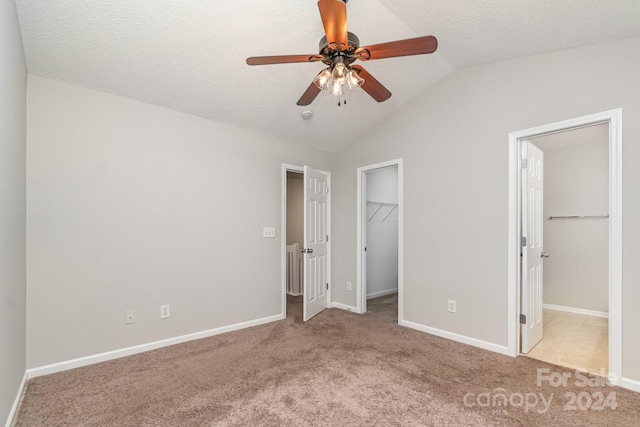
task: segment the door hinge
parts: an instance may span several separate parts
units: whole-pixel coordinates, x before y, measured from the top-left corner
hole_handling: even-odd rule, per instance
[[[324,194],[327,195],[329,194],[329,188],[327,185],[325,188]]]
[[[521,159],[521,168],[523,169],[527,169],[528,167],[528,159]]]
[[[327,282],[326,284],[326,288],[328,291],[329,287],[329,285]]]
[[[329,242],[329,235],[326,235],[326,241]]]
[[[526,245],[527,247],[527,238],[523,236],[522,238],[521,236],[521,240],[520,242],[521,246],[525,247]]]
[[[520,324],[526,324],[526,315],[522,314],[520,314]]]

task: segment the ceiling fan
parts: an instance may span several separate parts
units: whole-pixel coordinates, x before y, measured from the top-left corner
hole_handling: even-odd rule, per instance
[[[351,65],[357,60],[365,61],[395,57],[433,53],[437,48],[437,39],[433,36],[426,36],[360,47],[358,37],[354,34],[347,31],[346,4],[347,0],[319,0],[317,3],[326,35],[321,38],[319,45],[319,54],[248,57],[246,61],[248,65],[259,65],[306,62],[321,62],[328,66],[319,73],[298,101],[297,105],[303,106],[311,104],[321,90],[326,90],[339,98],[338,105],[341,105],[345,84],[350,88],[360,87],[379,103],[391,98],[391,92],[386,88],[362,67],[358,65]]]

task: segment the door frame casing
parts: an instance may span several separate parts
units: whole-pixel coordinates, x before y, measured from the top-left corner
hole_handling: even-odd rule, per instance
[[[356,312],[361,314],[366,312],[366,293],[364,287],[364,279],[366,276],[364,269],[367,265],[363,262],[365,245],[364,238],[366,234],[363,227],[366,227],[367,222],[366,217],[366,189],[364,188],[365,180],[364,178],[366,173],[390,167],[397,167],[398,171],[397,189],[398,201],[398,302],[398,323],[403,319],[403,211],[403,161],[402,158],[378,163],[357,168],[357,265],[356,288]]]
[[[287,271],[286,265],[287,259],[286,247],[287,203],[287,172],[294,172],[304,174],[304,166],[300,166],[282,163],[282,176],[281,180],[282,192],[281,219],[281,286],[282,300],[281,313],[282,319],[286,319],[286,309],[287,285],[286,281]],[[329,189],[327,196],[327,234],[331,236],[331,195],[332,191],[331,184],[331,173],[320,169],[316,169],[327,176],[327,185]],[[331,292],[332,288],[331,273],[331,248],[332,238],[327,243],[327,278],[329,285],[327,292],[327,308],[331,307]]]
[[[509,133],[508,150],[509,154],[508,203],[508,326],[508,353],[514,357],[520,354],[520,335],[521,267],[520,257],[521,215],[521,141],[541,135],[559,132],[601,123],[608,123],[609,127],[609,242],[608,253],[609,271],[608,276],[609,338],[609,379],[612,384],[620,385],[622,380],[622,108],[597,113]]]

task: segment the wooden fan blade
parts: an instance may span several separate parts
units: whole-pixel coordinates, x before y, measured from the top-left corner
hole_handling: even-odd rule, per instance
[[[289,63],[312,62],[320,61],[324,58],[321,55],[314,54],[310,55],[292,55],[272,56],[250,57],[245,60],[248,65],[263,65],[274,64]]]
[[[358,74],[358,75],[364,79],[364,84],[360,87],[379,103],[385,101],[391,97],[391,92],[385,87],[363,68],[357,65],[353,65],[352,67]]]
[[[370,60],[413,55],[434,53],[438,45],[437,39],[433,36],[424,36],[415,38],[396,41],[362,47],[356,50],[355,55],[361,60]]]
[[[347,20],[346,15],[346,4],[341,0],[319,0],[318,5],[328,44],[339,43],[344,47],[341,49],[346,49],[348,45]]]
[[[310,105],[321,91],[313,81],[297,102],[297,105],[302,106]]]

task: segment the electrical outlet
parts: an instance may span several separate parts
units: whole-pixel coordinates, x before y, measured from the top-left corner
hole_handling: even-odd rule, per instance
[[[448,311],[451,313],[456,313],[456,301],[454,300],[448,300]]]
[[[125,313],[125,322],[126,324],[130,324],[135,323],[135,314],[134,310],[127,310]]]
[[[347,291],[352,291],[352,282],[348,281],[347,280],[346,285]]]
[[[162,319],[171,317],[170,316],[170,305],[163,305],[161,306],[160,307],[160,318]]]

